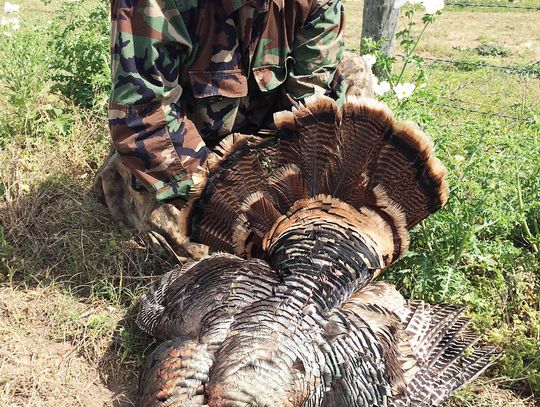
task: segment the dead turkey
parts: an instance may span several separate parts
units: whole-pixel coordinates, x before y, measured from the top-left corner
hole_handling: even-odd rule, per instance
[[[186,220],[191,239],[208,244],[217,253],[166,274],[151,292],[145,295],[137,323],[146,332],[163,341],[149,357],[140,378],[139,399],[140,406],[295,406],[437,406],[488,367],[498,352],[492,347],[476,344],[479,337],[471,332],[460,307],[405,301],[392,285],[372,280],[404,254],[408,244],[408,230],[446,203],[445,169],[433,153],[429,139],[411,124],[395,122],[388,108],[375,100],[351,97],[341,109],[329,98],[317,96],[291,110],[275,114],[278,137],[270,138],[233,134],[223,142],[196,200],[191,203]]]

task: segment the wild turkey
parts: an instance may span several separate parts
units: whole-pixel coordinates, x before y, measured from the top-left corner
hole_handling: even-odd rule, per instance
[[[192,203],[187,220],[192,239],[206,243],[218,253],[165,274],[155,288],[144,296],[138,324],[144,331],[163,341],[149,357],[140,377],[139,392],[141,406],[417,406],[437,406],[488,367],[498,352],[492,346],[475,346],[479,337],[468,330],[460,306],[430,305],[420,301],[406,302],[391,284],[371,281],[406,252],[409,229],[442,206],[448,197],[444,166],[433,155],[430,140],[410,123],[396,123],[386,105],[373,100],[353,97],[340,110],[330,98],[316,96],[290,111],[280,112],[274,117],[280,137],[268,139],[235,133],[222,142],[219,159],[212,163],[199,197]]]

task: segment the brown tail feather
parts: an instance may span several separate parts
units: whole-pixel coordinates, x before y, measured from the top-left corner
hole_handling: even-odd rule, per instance
[[[310,197],[323,193],[328,193],[326,176],[327,170],[336,146],[332,141],[336,141],[338,129],[336,125],[339,119],[339,114],[336,103],[330,98],[314,96],[306,100],[306,105],[299,105],[290,112],[286,111],[276,115],[275,120],[278,127],[298,130],[297,150],[299,154],[297,163],[306,181]]]
[[[431,154],[432,146],[430,140],[420,131],[410,124],[402,124],[394,127],[394,132],[392,136],[382,149],[375,164],[368,191],[379,185],[384,185],[391,199],[402,207],[407,217],[407,227],[411,228],[426,217],[440,208],[447,201],[447,186],[444,180],[446,171],[438,159]]]
[[[284,216],[296,202],[322,194],[346,203],[359,210],[364,207],[373,210],[388,223],[393,230],[395,249],[390,261],[395,261],[404,251],[406,235],[400,230],[403,216],[408,229],[442,206],[446,199],[445,170],[432,154],[430,140],[421,132],[407,124],[396,124],[389,109],[383,104],[370,99],[352,97],[340,111],[332,99],[322,96],[314,96],[306,100],[306,104],[275,115],[275,122],[284,140],[270,140],[252,136],[232,135],[222,142],[219,152],[220,159],[211,163],[205,186],[193,207],[191,219],[191,230],[193,238],[200,241],[202,229],[212,239],[211,244],[218,244],[213,250],[230,250],[233,246],[238,254],[243,256],[256,255],[245,251],[246,247],[257,248],[263,235],[272,227],[268,222],[277,219],[277,212]],[[264,197],[264,207],[272,211],[262,213],[248,201],[255,195]],[[229,233],[221,225],[219,233],[211,234],[214,220],[219,218],[219,225],[228,224]]]
[[[274,196],[279,209],[282,213],[286,213],[289,208],[293,206],[295,202],[304,198],[308,195],[305,181],[299,168],[295,165],[289,165],[280,168],[276,173],[272,175],[269,181],[269,187]]]
[[[233,243],[237,254],[247,258],[258,255],[262,256],[262,241],[267,231],[270,230],[275,221],[282,215],[276,208],[274,204],[273,199],[262,192],[256,192],[245,199],[241,207],[242,214],[238,219],[233,226]]]
[[[385,140],[391,132],[393,121],[392,112],[383,103],[370,99],[353,98],[343,108],[343,118],[340,128],[338,144],[340,153],[331,168],[332,176],[331,194],[347,202],[352,195],[358,195],[362,197],[358,204],[362,204],[367,185],[366,181],[372,175],[374,162],[377,158]]]

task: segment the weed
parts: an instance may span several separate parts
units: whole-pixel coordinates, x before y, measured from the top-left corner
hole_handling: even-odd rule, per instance
[[[508,50],[499,44],[495,43],[490,43],[484,42],[475,48],[477,53],[482,56],[499,56],[504,57],[508,56]]]
[[[109,1],[98,1],[89,12],[85,12],[86,5],[82,2],[64,2],[49,27],[51,34],[48,44],[50,52],[47,60],[52,72],[52,78],[54,82],[53,89],[57,90],[80,106],[87,108],[97,106],[104,108],[110,88],[109,61],[109,20],[108,13]]]

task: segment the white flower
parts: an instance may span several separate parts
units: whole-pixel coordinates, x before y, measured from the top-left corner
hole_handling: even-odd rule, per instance
[[[376,58],[375,56],[370,54],[367,54],[362,56],[363,59],[366,64],[371,67],[371,66],[375,64],[376,60]]]
[[[387,81],[383,81],[378,84],[374,86],[374,93],[380,96],[384,95],[386,93],[391,90],[391,86],[389,82]]]
[[[422,3],[425,9],[426,14],[434,14],[443,9],[445,5],[443,0],[423,0]]]
[[[3,35],[7,37],[12,37],[13,34],[10,32],[5,31],[4,30]]]
[[[4,12],[6,13],[19,12],[20,6],[20,5],[12,3],[6,2],[5,1],[4,8]]]
[[[391,86],[389,82],[385,81],[380,82],[379,84],[378,79],[375,75],[372,75],[372,85],[374,93],[380,96],[384,95],[386,93],[391,90]]]
[[[17,18],[10,18],[2,17],[0,20],[0,26],[7,27],[14,31],[18,30],[20,27],[20,20]]]
[[[404,84],[399,84],[395,86],[394,91],[398,99],[401,100],[410,96],[411,96],[415,88],[415,84],[411,83],[402,83]]]

